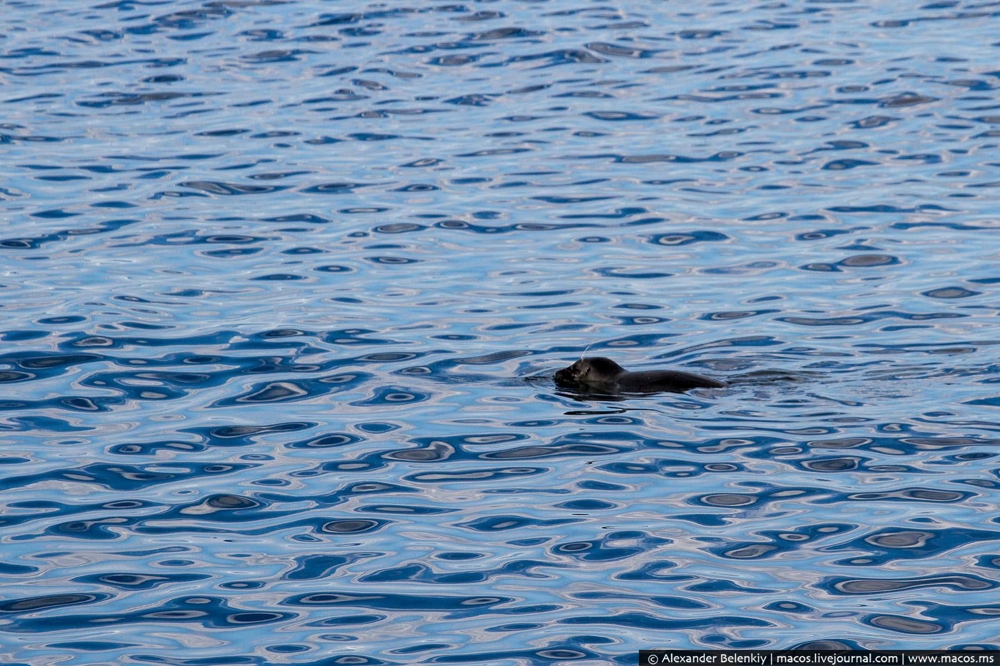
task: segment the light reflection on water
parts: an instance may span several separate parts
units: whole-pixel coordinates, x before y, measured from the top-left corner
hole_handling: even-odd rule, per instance
[[[115,3],[85,7],[10,6],[0,71],[4,88],[0,366],[1,520],[0,655],[13,662],[274,663],[632,663],[639,648],[996,648],[996,423],[995,186],[997,16],[988,6],[941,3],[917,8],[839,4],[585,7],[553,3],[371,7],[340,13],[315,3]],[[556,387],[551,374],[584,354],[610,356],[631,369],[675,367],[727,380],[730,389],[602,400]]]

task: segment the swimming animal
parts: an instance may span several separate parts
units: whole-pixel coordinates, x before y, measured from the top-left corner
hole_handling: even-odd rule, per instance
[[[556,372],[555,379],[558,384],[582,387],[602,392],[613,393],[623,392],[632,393],[682,392],[695,388],[723,388],[728,385],[721,381],[691,373],[676,371],[659,370],[632,372],[626,370],[611,359],[603,357],[582,358],[571,365]]]

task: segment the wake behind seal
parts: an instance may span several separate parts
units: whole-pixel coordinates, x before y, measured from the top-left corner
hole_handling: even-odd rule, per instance
[[[609,358],[603,357],[582,358],[571,365],[556,372],[555,381],[563,386],[578,387],[610,393],[636,393],[681,392],[696,388],[722,388],[729,386],[724,382],[692,373],[677,371],[659,370],[632,372],[628,371]]]

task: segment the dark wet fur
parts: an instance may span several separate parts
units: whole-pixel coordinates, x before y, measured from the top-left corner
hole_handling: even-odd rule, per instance
[[[644,393],[667,392],[681,392],[696,388],[726,388],[726,383],[710,378],[687,372],[661,370],[629,372],[610,359],[603,357],[593,357],[579,360],[572,365],[555,373],[556,382],[563,385],[587,387],[609,392]]]

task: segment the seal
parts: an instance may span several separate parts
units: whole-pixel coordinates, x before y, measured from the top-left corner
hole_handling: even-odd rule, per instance
[[[696,388],[725,388],[728,384],[714,379],[687,372],[661,370],[629,372],[612,360],[605,357],[582,358],[566,368],[560,370],[555,373],[556,382],[563,385],[578,386],[610,393],[624,392],[629,393],[681,392]]]

